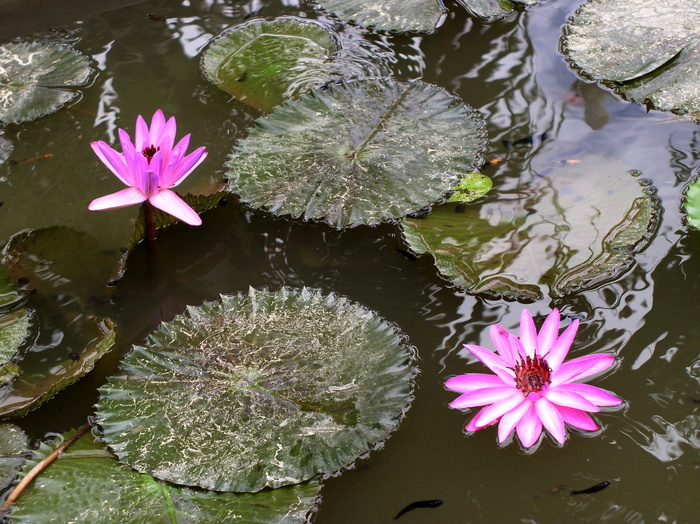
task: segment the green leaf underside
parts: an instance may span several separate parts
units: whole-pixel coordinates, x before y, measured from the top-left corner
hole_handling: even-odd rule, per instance
[[[77,97],[79,93],[73,88],[87,84],[92,72],[88,58],[70,47],[63,45],[53,45],[34,42],[28,43],[7,44],[0,46],[0,122],[8,123],[17,123],[34,119],[56,111],[63,105]]]
[[[470,292],[519,299],[538,299],[548,293],[555,297],[585,289],[614,277],[630,265],[633,255],[645,246],[658,221],[658,203],[634,176],[620,164],[600,156],[588,155],[577,164],[556,167],[548,176],[536,178],[525,186],[499,196],[498,200],[480,206],[448,205],[442,206],[424,219],[407,219],[403,221],[404,236],[414,252],[432,254],[440,272],[454,283]]]
[[[540,0],[457,0],[457,3],[461,5],[471,13],[486,20],[490,21],[505,17],[515,11],[516,6],[523,7],[537,5]]]
[[[453,189],[454,193],[447,199],[447,203],[458,202],[470,202],[482,197],[488,193],[491,189],[493,184],[490,178],[479,173],[467,173]]]
[[[485,138],[482,121],[478,114],[444,89],[419,81],[407,83],[386,79],[349,82],[325,92],[317,91],[276,108],[272,114],[257,121],[257,125],[235,149],[227,164],[228,189],[253,207],[266,209],[276,214],[287,214],[309,220],[322,220],[339,229],[364,224],[371,225],[404,216],[436,202],[458,182],[463,173],[474,171],[481,164]]]
[[[325,296],[306,289],[297,291],[284,288],[276,292],[250,290],[248,295],[222,296],[219,301],[189,308],[187,313],[162,326],[148,339],[146,347],[137,347],[123,362],[124,377],[113,377],[101,390],[97,410],[106,441],[124,463],[163,480],[222,491],[252,491],[302,482],[320,473],[336,471],[377,446],[394,430],[412,399],[412,378],[414,374],[409,353],[394,328],[363,307],[334,295]]]
[[[329,81],[329,62],[337,48],[337,35],[329,28],[319,23],[292,17],[281,17],[272,20],[256,19],[227,30],[212,40],[202,57],[202,69],[206,77],[218,87],[243,102],[264,112],[268,112],[281,103]]]
[[[646,3],[635,0],[596,0],[583,5],[572,18],[563,39],[565,52],[583,73],[597,80],[608,81],[626,97],[640,103],[649,103],[656,108],[681,113],[700,113],[700,2],[678,2],[674,0],[658,0]]]
[[[695,229],[700,229],[700,182],[696,180],[695,182],[689,184],[685,197],[684,208],[687,215],[688,224]]]
[[[443,15],[443,10],[436,0],[316,0],[321,7],[344,21],[351,21],[362,27],[371,27],[375,30],[405,32],[409,31],[422,32],[429,32],[435,30]]]
[[[0,424],[0,491],[3,491],[10,486],[24,462],[29,449],[29,443],[28,438],[22,429],[12,424]]]
[[[140,473],[119,463],[107,448],[89,432],[84,435],[41,474],[13,507],[10,517],[11,522],[44,522],[48,514],[58,522],[147,523],[211,523],[216,524],[232,522],[259,524],[286,522],[304,522],[304,516],[313,506],[319,490],[318,481],[312,481],[294,486],[251,494],[218,493],[169,484]],[[24,467],[25,472],[53,451],[52,447],[43,443]]]

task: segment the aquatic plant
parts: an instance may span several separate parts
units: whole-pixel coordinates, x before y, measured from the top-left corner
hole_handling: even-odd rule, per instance
[[[468,344],[464,346],[496,375],[476,373],[460,375],[447,380],[446,387],[462,394],[449,405],[458,409],[484,406],[466,425],[466,431],[475,431],[499,421],[498,442],[503,444],[515,430],[522,445],[528,449],[539,441],[543,426],[558,443],[563,445],[567,436],[565,424],[588,432],[600,429],[588,413],[600,411],[600,407],[621,405],[623,401],[600,388],[578,382],[609,369],[615,363],[615,357],[608,354],[591,354],[564,362],[578,329],[579,321],[575,319],[559,337],[560,314],[556,308],[548,315],[538,334],[529,310],[524,309],[521,315],[520,338],[513,336],[500,325],[491,325],[490,334],[498,354],[480,346]]]
[[[141,115],[137,118],[134,143],[123,129],[118,130],[122,150],[120,154],[103,141],[95,141],[90,144],[98,157],[128,188],[93,200],[88,207],[92,211],[123,207],[147,201],[155,207],[162,210],[191,225],[201,225],[201,220],[198,214],[175,193],[169,189],[178,185],[203,161],[207,154],[205,147],[200,147],[188,155],[186,153],[190,139],[190,134],[186,135],[173,147],[176,130],[176,119],[172,116],[167,122],[160,108],[154,114],[149,128]]]

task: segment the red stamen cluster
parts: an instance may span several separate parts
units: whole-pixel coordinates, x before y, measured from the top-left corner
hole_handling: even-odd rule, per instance
[[[516,363],[514,370],[516,387],[522,391],[525,396],[532,392],[539,393],[546,384],[551,383],[550,377],[551,371],[546,361],[541,356],[535,356],[534,359],[529,356],[524,360],[520,358],[520,363]]]
[[[147,158],[149,164],[156,152],[160,150],[160,147],[157,147],[153,145],[149,145],[151,146],[146,147],[142,150],[142,154]]]

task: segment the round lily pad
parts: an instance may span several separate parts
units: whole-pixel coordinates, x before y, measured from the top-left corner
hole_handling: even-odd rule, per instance
[[[45,522],[48,516],[58,522],[85,522],[212,523],[270,524],[284,522],[305,522],[305,514],[314,507],[319,488],[319,481],[310,481],[303,484],[253,494],[221,493],[193,489],[166,483],[122,465],[110,451],[89,432],[81,437],[49,467],[45,469],[13,506],[10,516],[10,522]],[[24,467],[25,473],[53,451],[53,447],[42,443]]]
[[[679,113],[700,113],[700,3],[671,0],[655,0],[641,3],[637,0],[594,0],[581,6],[564,30],[563,49],[575,66],[586,76],[608,83],[631,100],[664,110],[669,110]]]
[[[432,31],[439,26],[445,13],[444,9],[437,0],[384,0],[379,3],[375,0],[317,0],[318,4],[324,9],[341,19],[347,21],[351,21],[363,27],[371,27],[375,30],[405,32],[411,31],[420,32],[427,32]]]
[[[33,42],[31,43],[11,43],[0,46],[0,122],[8,123],[17,123],[32,120],[55,111],[68,102],[79,96],[79,92],[72,88],[84,85],[89,81],[92,71],[89,58],[68,46]]]
[[[404,216],[438,201],[458,182],[464,173],[475,171],[481,163],[485,140],[482,120],[478,114],[444,89],[420,81],[402,82],[390,79],[348,82],[326,91],[316,91],[276,108],[272,114],[259,120],[246,139],[242,140],[227,162],[230,191],[239,194],[243,202],[277,213],[324,221],[339,229],[364,224],[374,224]]]
[[[540,0],[457,0],[457,3],[461,5],[471,13],[488,21],[496,20],[504,17],[514,12],[517,7],[523,7],[532,6],[538,4]]]
[[[330,28],[320,23],[293,17],[281,17],[270,20],[255,19],[228,29],[212,40],[202,56],[201,67],[208,80],[237,99],[266,113],[281,103],[315,87],[322,85],[329,80],[329,63],[338,46],[338,37]]]
[[[688,224],[695,229],[700,229],[700,181],[696,179],[688,185],[684,200],[684,207],[687,217]]]
[[[651,190],[620,163],[597,155],[582,157],[578,163],[557,166],[548,176],[536,177],[526,185],[509,192],[501,192],[496,198],[481,205],[446,204],[422,219],[407,219],[402,222],[405,238],[413,251],[420,254],[429,253],[434,256],[439,271],[457,285],[471,292],[517,299],[539,299],[546,294],[556,297],[588,288],[616,276],[631,264],[633,255],[647,245],[652,233],[656,228],[660,211],[659,205]]]
[[[9,270],[5,265],[0,265],[0,387],[7,386],[20,372],[19,368],[13,361],[16,357],[20,348],[27,338],[30,332],[31,318],[30,310],[24,307],[27,298],[26,294],[20,292],[13,280]]]
[[[145,347],[136,346],[123,362],[124,376],[113,377],[101,390],[97,409],[105,440],[121,461],[142,472],[170,482],[220,491],[250,492],[302,482],[318,474],[337,471],[378,445],[395,429],[412,399],[411,353],[395,329],[372,312],[343,298],[304,289],[299,291],[284,288],[275,292],[251,289],[247,295],[222,295],[219,301],[189,308],[186,314],[162,325],[150,336]]]
[[[12,424],[0,424],[0,491],[3,491],[11,485],[20,469],[24,463],[29,451],[29,439],[22,429]]]

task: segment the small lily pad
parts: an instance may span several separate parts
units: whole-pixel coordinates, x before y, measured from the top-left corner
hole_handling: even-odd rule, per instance
[[[688,224],[695,229],[700,229],[700,181],[696,180],[689,184],[686,193],[684,203],[684,207],[687,217]]]
[[[442,3],[437,0],[384,0],[380,2],[373,0],[317,0],[318,4],[324,9],[344,21],[351,21],[363,27],[370,27],[378,31],[417,32],[431,32],[439,26],[445,13]]]
[[[517,299],[537,300],[547,293],[554,297],[585,289],[615,277],[632,263],[633,255],[646,246],[658,223],[659,205],[651,190],[619,163],[596,155],[588,155],[578,163],[556,167],[548,176],[535,178],[526,185],[509,192],[504,192],[482,205],[446,204],[422,219],[403,220],[404,236],[414,252],[432,254],[441,273],[459,286],[471,292]]]
[[[13,381],[20,373],[19,367],[13,362],[20,348],[27,338],[30,332],[31,312],[23,306],[27,299],[27,295],[20,292],[12,279],[9,269],[5,265],[0,265],[0,389]]]
[[[660,109],[686,114],[700,113],[700,3],[663,0],[641,3],[637,0],[595,0],[582,5],[571,19],[563,38],[563,49],[573,63],[585,76],[606,82],[631,100]]]
[[[30,43],[11,43],[0,46],[0,121],[7,124],[29,121],[53,112],[80,95],[74,88],[87,84],[92,72],[89,58],[67,45],[56,45],[34,42]]]
[[[493,185],[492,180],[488,177],[479,173],[467,173],[453,189],[454,193],[447,200],[448,203],[459,202],[470,202],[482,197],[490,191]]]
[[[305,515],[314,505],[319,489],[318,481],[252,494],[222,493],[198,490],[166,483],[122,465],[106,447],[89,432],[81,437],[56,461],[40,474],[12,508],[9,522],[45,522],[48,515],[57,522],[82,522],[217,523],[270,524],[284,522],[305,522]],[[25,473],[53,451],[53,447],[42,443],[25,465]]]
[[[471,13],[478,17],[485,19],[488,21],[493,21],[504,17],[514,12],[517,7],[523,7],[532,6],[538,4],[541,0],[457,0],[457,3],[461,5]]]
[[[163,480],[221,491],[252,492],[302,482],[319,474],[337,471],[380,444],[397,426],[412,399],[411,353],[395,329],[369,310],[342,298],[309,290],[251,291],[247,295],[221,296],[220,300],[188,311],[171,322],[163,323],[143,347],[136,346],[123,362],[124,376],[113,377],[101,390],[97,409],[105,440],[124,463]]]
[[[280,17],[272,20],[255,19],[228,29],[212,40],[202,56],[201,67],[208,80],[237,99],[266,113],[281,103],[329,81],[329,63],[338,46],[338,37],[332,29],[317,22],[293,17]]]
[[[437,202],[456,184],[464,173],[473,171],[481,165],[485,139],[482,120],[478,114],[444,89],[419,81],[405,82],[386,79],[349,82],[323,92],[317,91],[277,107],[272,114],[259,120],[247,138],[241,141],[228,161],[229,190],[254,207],[309,220],[322,220],[339,229],[364,224],[371,225],[404,216]]]
[[[0,424],[0,492],[5,490],[11,485],[25,461],[29,451],[29,439],[22,429],[12,424]]]

